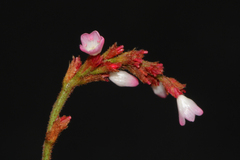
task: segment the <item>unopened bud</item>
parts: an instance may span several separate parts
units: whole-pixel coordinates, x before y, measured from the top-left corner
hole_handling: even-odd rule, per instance
[[[114,83],[119,86],[122,87],[136,87],[139,83],[136,77],[133,76],[125,71],[121,71],[117,72],[114,72],[110,73],[109,79]]]

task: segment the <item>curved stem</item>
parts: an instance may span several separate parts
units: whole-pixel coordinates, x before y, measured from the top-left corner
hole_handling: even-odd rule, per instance
[[[53,106],[53,108],[51,112],[49,121],[47,130],[48,132],[51,128],[53,124],[53,123],[59,115],[59,114],[61,111],[67,99],[70,95],[74,88],[74,87],[69,83],[65,85],[64,84],[58,96],[56,101]]]
[[[73,81],[69,81],[69,83],[65,84],[63,84],[62,88],[58,96],[56,101],[53,106],[50,116],[50,117],[48,124],[47,131],[46,135],[47,134],[49,130],[50,131],[52,127],[54,122],[59,115],[59,114],[63,107],[66,101],[75,87]],[[51,158],[51,154],[54,143],[51,142],[46,139],[45,140],[43,145],[42,160],[50,160]]]

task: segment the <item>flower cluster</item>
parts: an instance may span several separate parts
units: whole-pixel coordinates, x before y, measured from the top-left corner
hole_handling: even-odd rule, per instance
[[[85,33],[80,36],[81,42],[79,46],[80,50],[90,55],[89,56],[86,61],[82,64],[80,57],[73,57],[62,83],[62,88],[55,103],[54,104],[51,113],[43,146],[42,159],[51,159],[52,148],[61,132],[68,127],[68,125],[71,119],[71,116],[64,116],[60,117],[60,113],[66,101],[76,86],[83,85],[91,82],[100,81],[110,81],[120,87],[134,87],[138,86],[140,81],[151,86],[154,93],[161,98],[165,98],[169,94],[176,98],[179,117],[179,122],[182,127],[186,124],[185,119],[193,123],[196,115],[200,117],[203,113],[203,110],[192,100],[188,98],[184,95],[186,85],[179,82],[176,79],[163,75],[163,64],[158,62],[151,62],[143,59],[145,54],[149,52],[145,50],[138,50],[134,49],[126,52],[124,52],[124,45],[117,46],[117,43],[113,44],[107,51],[102,54],[101,53],[105,40],[97,31],[94,31],[89,34]]]
[[[104,43],[104,39],[97,31],[93,31],[91,34],[86,33],[82,34],[80,40],[81,38],[80,50],[90,55],[89,57],[83,65],[81,65],[80,57],[73,57],[73,59],[69,66],[69,68],[64,80],[65,83],[69,81],[72,78],[78,78],[78,85],[80,85],[96,81],[110,81],[121,87],[135,87],[139,84],[138,79],[143,83],[145,83],[151,86],[155,94],[162,98],[166,98],[167,95],[170,94],[177,99],[177,104],[179,115],[179,122],[181,126],[185,125],[185,119],[192,122],[195,120],[195,115],[201,116],[203,113],[202,109],[197,106],[194,101],[184,96],[185,90],[186,85],[179,82],[175,78],[166,77],[163,73],[163,64],[158,62],[150,62],[143,59],[144,55],[149,52],[145,50],[136,50],[134,49],[130,51],[124,52],[124,45],[119,46],[118,47],[116,43],[109,48],[106,52],[100,55]]]

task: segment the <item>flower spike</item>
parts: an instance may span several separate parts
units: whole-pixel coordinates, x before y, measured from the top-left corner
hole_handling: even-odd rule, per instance
[[[145,84],[151,85],[154,93],[160,97],[164,98],[169,94],[170,94],[177,99],[177,104],[179,116],[179,122],[182,127],[186,124],[185,119],[192,122],[195,120],[195,115],[201,116],[203,114],[203,110],[197,106],[195,102],[184,96],[186,85],[179,82],[176,79],[163,75],[164,68],[162,63],[146,61],[142,58],[149,52],[143,49],[139,50],[134,49],[129,51],[124,51],[124,45],[117,46],[115,42],[107,51],[102,54],[101,53],[105,40],[96,30],[89,34],[87,33],[82,34],[80,38],[81,42],[79,46],[80,50],[90,55],[89,56],[86,61],[82,64],[80,57],[73,57],[63,80],[62,88],[52,109],[43,146],[42,159],[47,160],[51,159],[52,149],[57,139],[62,131],[67,128],[72,116],[64,116],[60,117],[60,113],[66,101],[70,95],[77,86],[99,81],[112,82],[121,87],[135,87],[139,84],[138,80]]]
[[[94,30],[96,31],[91,32],[90,34],[86,33],[82,34],[81,37],[81,43],[79,47],[80,47],[80,50],[90,55],[94,56],[100,53],[102,50],[105,40],[98,32],[98,31]]]

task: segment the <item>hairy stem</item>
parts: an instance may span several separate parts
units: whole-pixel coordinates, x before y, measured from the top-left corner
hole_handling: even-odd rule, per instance
[[[66,101],[75,87],[74,83],[73,82],[75,81],[69,81],[69,83],[65,84],[63,84],[62,88],[58,96],[56,101],[53,106],[50,116],[50,117],[48,124],[47,131],[46,135],[47,134],[49,130],[50,131],[52,127],[54,122],[59,115]],[[50,142],[46,139],[45,140],[43,145],[42,160],[50,160],[51,158],[51,154],[54,143]]]
[[[53,144],[49,142],[46,140],[45,140],[43,145],[42,160],[50,160],[51,158],[51,154],[53,146]]]
[[[64,84],[58,96],[56,101],[53,106],[53,108],[50,115],[50,119],[48,125],[47,131],[49,131],[51,128],[53,124],[53,123],[59,115],[59,114],[63,107],[67,99],[70,95],[72,91],[75,88],[69,83],[65,85]]]

